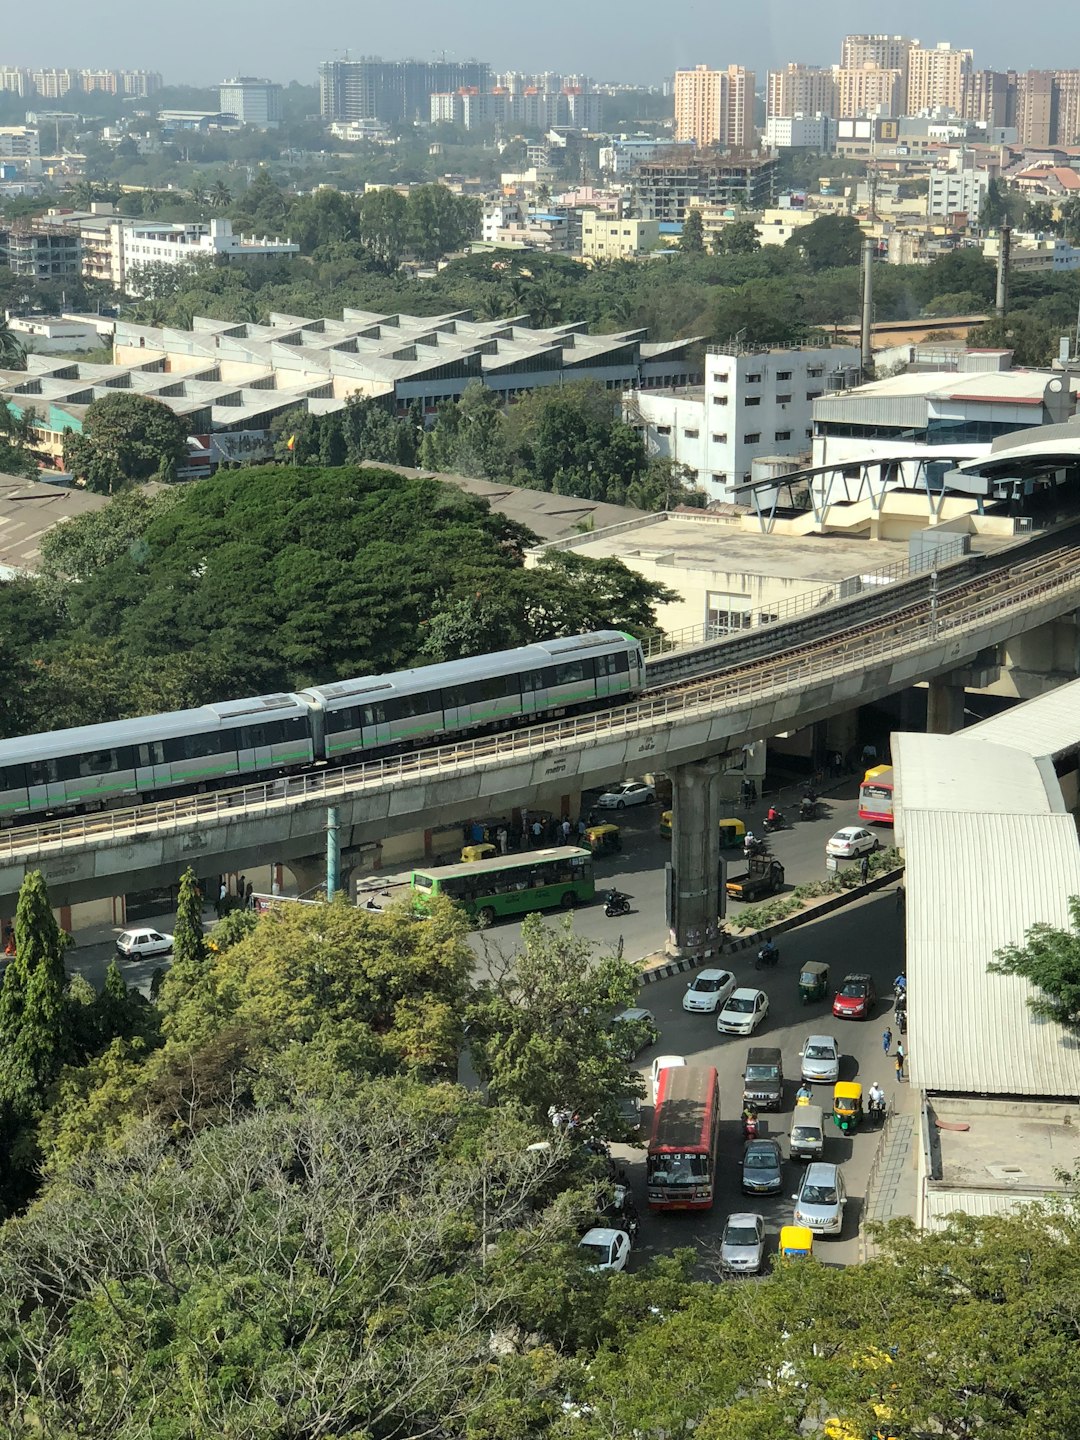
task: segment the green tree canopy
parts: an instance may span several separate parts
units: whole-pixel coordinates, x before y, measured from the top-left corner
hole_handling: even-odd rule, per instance
[[[1064,929],[1040,922],[1029,929],[1022,945],[1014,944],[1001,948],[987,967],[990,973],[1022,976],[1037,988],[1038,993],[1028,998],[1028,1005],[1034,1015],[1051,1020],[1075,1034],[1080,1034],[1080,895],[1069,899],[1070,929]]]
[[[82,433],[65,432],[64,463],[89,489],[110,494],[129,485],[150,479],[173,480],[187,453],[187,429],[183,421],[162,403],[142,395],[120,391],[90,403],[84,416]]]
[[[826,214],[818,217],[810,225],[799,227],[787,241],[787,245],[801,252],[811,273],[831,268],[857,266],[860,262],[864,236],[857,220],[848,215]]]
[[[695,207],[688,210],[684,218],[682,232],[680,239],[680,249],[689,254],[702,254],[705,250],[703,219],[700,209]]]

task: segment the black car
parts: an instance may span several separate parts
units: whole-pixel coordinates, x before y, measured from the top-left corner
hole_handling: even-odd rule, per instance
[[[767,1138],[758,1138],[747,1142],[743,1156],[741,1182],[743,1192],[749,1194],[778,1194],[783,1188],[783,1161],[781,1149],[777,1141]]]
[[[753,1104],[757,1110],[779,1110],[783,1108],[783,1077],[782,1056],[779,1047],[749,1047],[743,1078],[743,1102]]]

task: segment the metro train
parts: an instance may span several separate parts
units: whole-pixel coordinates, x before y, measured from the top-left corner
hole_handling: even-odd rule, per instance
[[[0,741],[0,825],[149,801],[298,771],[308,767],[394,753],[461,736],[517,726],[640,695],[646,673],[640,642],[621,632],[603,631],[538,643],[508,651],[386,675],[355,678],[301,691],[205,705],[199,708]]]

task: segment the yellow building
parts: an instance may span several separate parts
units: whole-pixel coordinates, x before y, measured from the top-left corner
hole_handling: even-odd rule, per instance
[[[954,49],[945,41],[932,48],[913,45],[909,53],[909,67],[905,113],[913,116],[940,106],[962,115],[973,66],[973,52],[969,49]]]
[[[660,222],[656,220],[614,218],[608,213],[590,209],[582,211],[582,232],[581,253],[584,260],[600,260],[636,258],[656,249],[660,241]]]

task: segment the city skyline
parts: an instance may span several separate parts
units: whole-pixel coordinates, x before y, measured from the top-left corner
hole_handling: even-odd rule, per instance
[[[480,58],[498,69],[587,72],[598,80],[658,85],[680,68],[739,64],[756,71],[760,89],[766,71],[794,60],[823,66],[837,62],[843,35],[850,32],[902,32],[931,45],[943,40],[974,49],[977,69],[1080,67],[1080,11],[1033,12],[1018,35],[1011,12],[994,13],[977,0],[953,0],[942,23],[941,6],[913,0],[901,9],[873,0],[858,4],[821,0],[811,8],[792,0],[764,0],[752,9],[700,0],[686,0],[680,26],[653,26],[656,6],[643,0],[624,0],[614,27],[608,13],[567,0],[549,0],[541,15],[509,9],[495,0],[469,0],[455,12],[432,0],[415,0],[407,28],[391,10],[360,16],[349,0],[311,0],[304,6],[302,34],[294,34],[296,7],[285,0],[264,0],[255,28],[247,11],[223,7],[215,0],[192,0],[176,13],[146,10],[140,0],[107,0],[110,25],[80,0],[54,0],[48,40],[36,15],[22,9],[6,16],[0,64],[161,69],[167,84],[216,85],[226,74],[257,73],[282,82],[316,83],[319,61],[375,53],[385,59]]]

